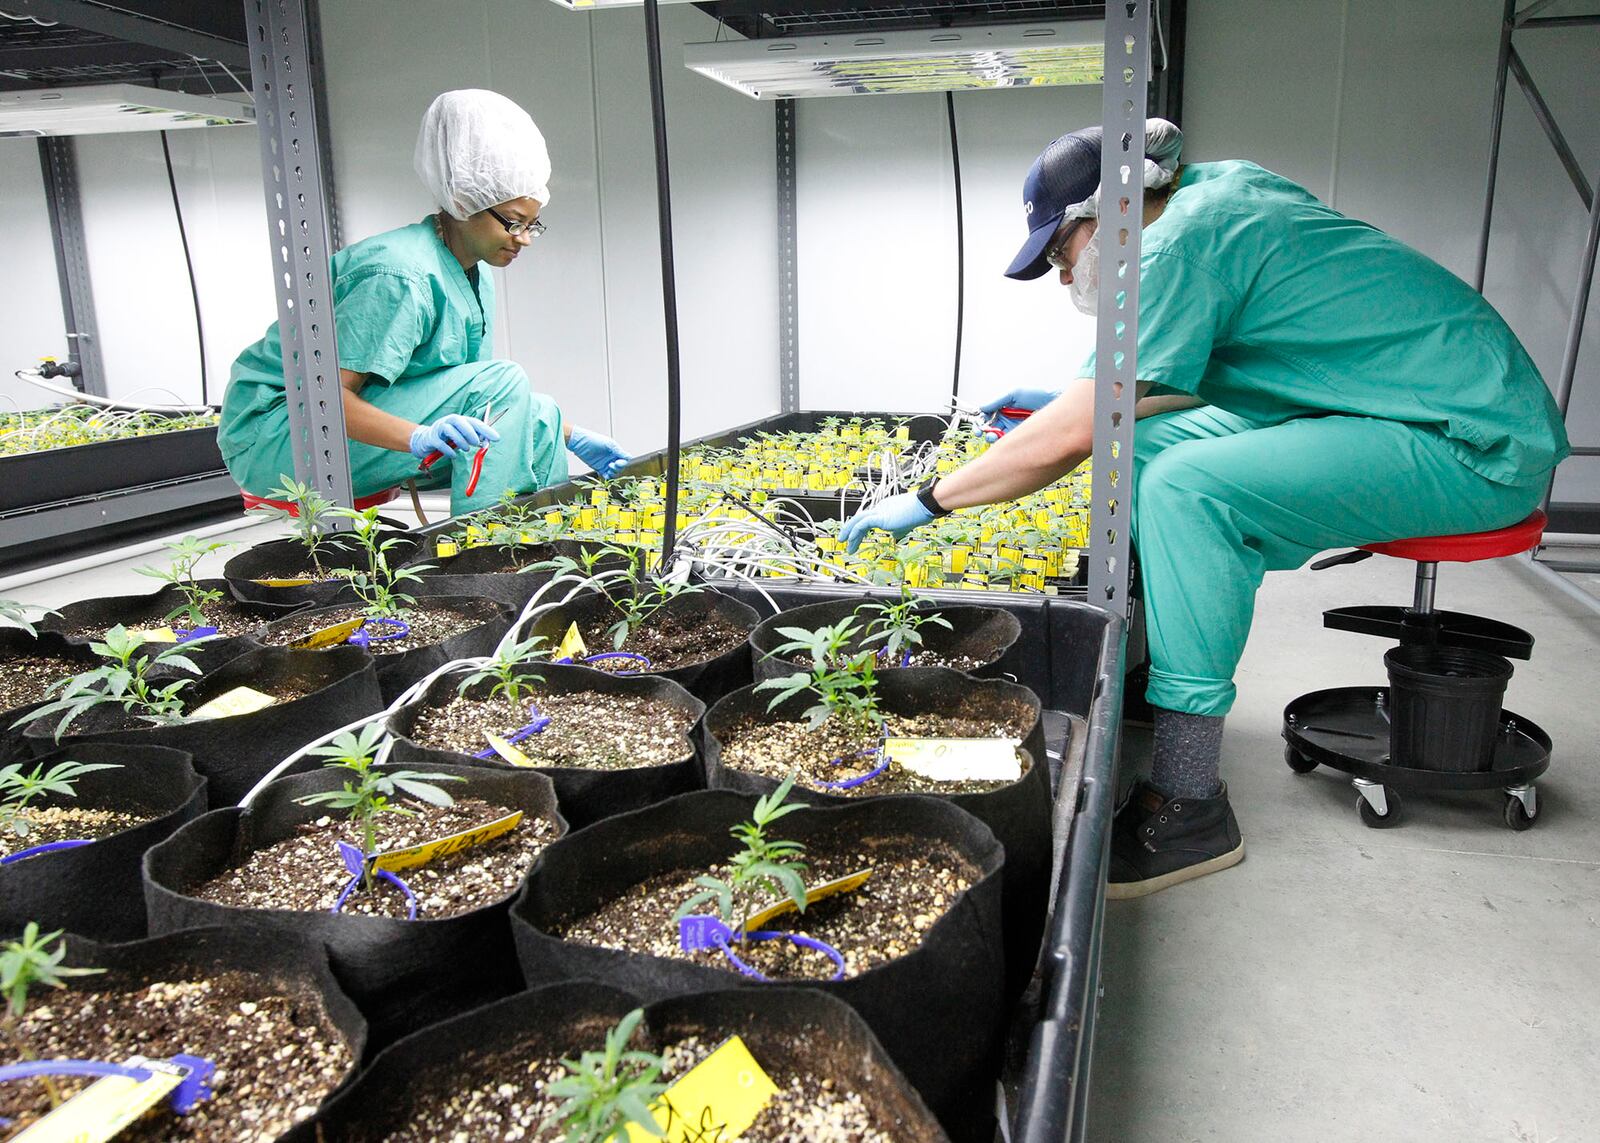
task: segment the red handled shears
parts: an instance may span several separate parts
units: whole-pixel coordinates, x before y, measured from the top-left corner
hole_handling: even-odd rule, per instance
[[[1017,421],[1026,420],[1034,410],[1024,408],[1005,406],[998,411],[1001,416]],[[985,435],[990,436],[997,440],[1005,435],[1007,430],[993,426],[986,426],[983,431]]]
[[[485,442],[474,454],[468,482],[464,491],[465,496],[470,497],[474,492],[478,483],[488,447],[491,442]],[[492,402],[485,406],[483,415],[480,419],[487,425],[493,427],[504,414],[504,410],[497,414],[492,414]],[[421,462],[421,470],[426,471],[445,455],[440,451],[432,451]]]

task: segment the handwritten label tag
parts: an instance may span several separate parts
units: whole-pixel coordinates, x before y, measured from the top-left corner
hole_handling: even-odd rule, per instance
[[[228,690],[191,711],[187,717],[190,721],[220,718],[252,713],[276,704],[277,698],[246,686],[240,686]]]
[[[832,880],[808,889],[806,895],[807,906],[829,897],[853,891],[865,884],[874,871],[870,868]],[[795,910],[795,903],[790,899],[785,899],[754,914],[748,920],[747,931],[755,932],[778,917]]]
[[[136,629],[129,632],[130,636],[137,641],[149,643],[176,643],[178,638],[174,630],[170,626],[146,629]]]
[[[318,649],[343,643],[365,623],[365,617],[354,619],[315,631],[289,644],[292,649]]]
[[[1004,738],[894,738],[885,738],[884,751],[890,759],[912,772],[933,781],[1017,781],[1021,776],[1021,765],[1016,752],[1020,740]]]
[[[14,1137],[15,1143],[102,1143],[113,1138],[171,1094],[187,1074],[184,1069],[162,1060],[151,1061],[135,1056],[126,1061],[128,1066],[146,1069],[152,1073],[148,1079],[139,1081],[123,1076],[104,1076]]]
[[[485,737],[490,747],[504,760],[513,766],[524,767],[536,767],[536,763],[517,747],[504,738],[491,732],[485,732]]]
[[[449,558],[459,553],[459,547],[453,539],[441,539],[437,541],[435,551],[436,556],[440,558]]]
[[[397,850],[378,852],[372,856],[371,865],[374,870],[397,872],[426,864],[434,860],[489,842],[518,828],[525,814],[519,810],[500,819],[432,841]]]
[[[663,1138],[673,1143],[736,1139],[749,1128],[779,1090],[761,1067],[740,1037],[734,1035],[673,1084],[650,1106]],[[632,1122],[627,1127],[629,1143],[652,1143],[659,1138]]]
[[[555,659],[570,658],[576,663],[588,654],[588,650],[580,632],[577,623],[573,622],[569,627],[557,649]]]
[[[309,585],[317,581],[311,577],[290,577],[288,578],[261,578],[251,581],[257,584],[270,587],[288,587]]]

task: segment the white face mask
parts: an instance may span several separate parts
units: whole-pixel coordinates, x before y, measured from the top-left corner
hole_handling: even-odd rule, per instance
[[[1069,291],[1071,301],[1081,313],[1092,316],[1098,312],[1098,228],[1082,249],[1073,268]]]

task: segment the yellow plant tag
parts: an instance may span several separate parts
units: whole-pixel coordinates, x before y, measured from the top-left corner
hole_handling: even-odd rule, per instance
[[[1017,781],[1021,776],[1021,766],[1016,752],[1020,740],[1005,738],[890,738],[885,739],[884,752],[893,761],[910,771],[933,781]]]
[[[739,1036],[733,1036],[665,1090],[651,1106],[660,1133],[659,1137],[632,1122],[627,1125],[629,1143],[651,1143],[659,1138],[675,1143],[695,1143],[712,1140],[733,1140],[749,1129],[779,1089],[761,1067]]]
[[[588,655],[588,650],[577,625],[574,621],[565,633],[554,657],[556,659],[569,658],[576,662]]]
[[[361,627],[365,621],[364,617],[350,620],[315,631],[289,644],[292,649],[318,649],[344,643],[348,637]]]
[[[537,765],[524,752],[504,738],[491,732],[485,732],[485,737],[490,747],[503,759],[514,766],[523,767],[533,767]]]
[[[152,1073],[148,1079],[139,1081],[123,1076],[103,1076],[13,1138],[20,1143],[101,1143],[114,1137],[153,1108],[175,1090],[186,1074],[183,1069],[166,1061],[152,1061],[134,1055],[126,1061],[127,1065],[147,1069]]]
[[[137,629],[129,632],[129,635],[137,641],[149,643],[176,643],[178,637],[171,627],[163,627],[144,629]]]
[[[448,558],[457,555],[459,551],[458,545],[452,539],[440,539],[436,545],[435,553],[438,558]]]
[[[304,586],[317,582],[311,577],[291,577],[289,578],[263,578],[252,580],[257,584],[272,587],[283,587]]]
[[[191,711],[187,717],[189,721],[213,719],[248,714],[274,705],[279,701],[275,697],[245,686],[239,686],[226,691]]]
[[[396,872],[420,866],[437,859],[489,842],[518,828],[525,814],[519,810],[500,819],[442,838],[397,850],[379,852],[370,859],[373,870]]]
[[[826,898],[856,890],[866,883],[874,871],[869,868],[807,889],[806,897],[807,906]],[[790,899],[785,899],[754,914],[749,918],[746,927],[748,931],[754,932],[778,917],[795,910],[794,902]]]

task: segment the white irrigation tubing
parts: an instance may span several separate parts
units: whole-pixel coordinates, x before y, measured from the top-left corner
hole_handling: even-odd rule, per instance
[[[152,412],[209,413],[216,411],[209,406],[180,404],[170,406],[138,403],[122,399],[112,399],[54,385],[45,380],[37,370],[16,370],[13,375],[24,382],[70,398],[77,402],[114,408],[122,408]],[[135,391],[136,393],[150,391],[163,392],[182,402],[178,395],[168,390],[153,386],[148,386]]]

